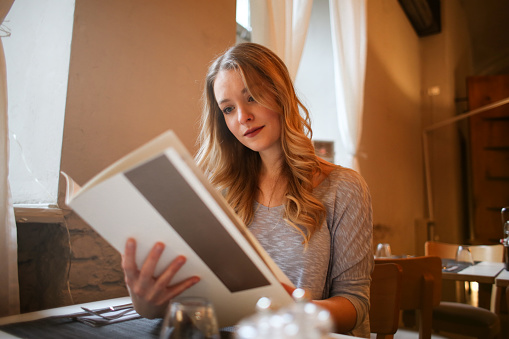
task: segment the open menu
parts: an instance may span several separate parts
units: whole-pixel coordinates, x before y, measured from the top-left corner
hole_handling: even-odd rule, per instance
[[[122,254],[127,239],[131,237],[137,240],[136,262],[140,268],[156,241],[164,242],[166,246],[154,274],[159,275],[178,254],[186,256],[187,262],[178,273],[172,283],[194,275],[199,275],[202,280],[181,295],[207,297],[213,304],[218,318],[219,326],[230,326],[254,312],[256,303],[260,297],[269,297],[276,307],[284,306],[294,301],[281,284],[293,285],[265,251],[218,191],[212,187],[174,132],[167,131],[119,160],[101,172],[82,187],[78,186],[69,175],[62,172],[67,181],[66,204],[117,250]]]

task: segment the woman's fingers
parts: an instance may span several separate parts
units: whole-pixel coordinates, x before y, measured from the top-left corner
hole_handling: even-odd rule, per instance
[[[168,301],[173,298],[177,296],[186,290],[200,281],[200,277],[194,276],[187,279],[168,288],[168,293],[165,298],[167,302]]]
[[[186,262],[186,258],[183,256],[178,256],[172,261],[161,275],[155,280],[154,285],[153,294],[150,298],[156,299],[159,297],[163,298],[166,301],[174,297],[196,283],[200,280],[198,277],[192,277],[174,285],[169,286],[175,275]]]
[[[186,262],[185,256],[177,256],[168,266],[161,275],[156,277],[154,273],[165,247],[163,243],[159,242],[154,245],[139,271],[136,262],[136,241],[131,238],[127,240],[122,262],[126,278],[126,283],[134,300],[136,300],[137,307],[141,309],[159,307],[167,302],[198,282],[200,279],[196,276],[191,277],[177,283],[170,285],[178,272]]]
[[[140,283],[142,287],[149,287],[153,282],[155,269],[158,262],[164,250],[165,246],[162,242],[157,242],[153,247],[149,253],[140,271],[139,278]]]
[[[186,262],[186,258],[184,256],[180,255],[175,258],[158,278],[156,282],[156,284],[159,288],[163,288],[167,287],[173,278],[174,276],[185,263]]]
[[[126,278],[129,282],[136,278],[138,270],[135,259],[136,247],[136,242],[133,238],[129,238],[126,243],[124,256],[123,254],[122,259],[122,266],[125,272]]]

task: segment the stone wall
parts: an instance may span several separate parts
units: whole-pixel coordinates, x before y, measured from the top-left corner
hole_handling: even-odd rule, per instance
[[[67,233],[64,226],[57,224],[18,223],[17,227],[18,245],[18,269],[20,292],[20,309],[22,313],[61,306],[63,304],[70,304],[70,298],[66,290],[66,285],[70,256]]]
[[[70,288],[74,303],[80,303],[119,297],[129,295],[125,286],[123,271],[121,267],[121,254],[113,248],[89,226],[72,212],[66,219],[70,234],[71,246]]]
[[[20,294],[20,306],[22,313],[74,304],[125,296],[129,295],[125,286],[120,254],[107,243],[87,225],[79,222],[56,224],[18,223],[18,259]],[[75,215],[71,214],[68,218],[79,219]],[[68,229],[66,225],[75,225]]]

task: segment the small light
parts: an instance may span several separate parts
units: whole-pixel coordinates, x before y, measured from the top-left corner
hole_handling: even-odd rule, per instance
[[[248,339],[257,337],[258,332],[255,327],[254,327],[250,325],[248,326],[243,326],[238,329],[238,334],[240,338]]]
[[[304,308],[305,313],[310,314],[316,313],[317,307],[316,305],[311,303],[307,303]]]
[[[305,290],[301,288],[296,288],[292,293],[292,298],[293,296],[294,300],[299,301],[305,299],[306,293],[306,291]]]
[[[321,310],[318,314],[317,318],[321,321],[325,321],[330,319],[330,315],[329,311],[325,310]]]
[[[269,309],[271,305],[271,301],[270,299],[266,297],[262,297],[257,301],[256,306],[258,310],[265,310]]]
[[[427,92],[428,96],[436,96],[440,94],[440,87],[438,86],[432,86],[427,89]]]
[[[271,328],[279,328],[283,327],[284,323],[284,319],[282,316],[275,314],[276,315],[272,315],[269,320],[269,325],[270,323]]]
[[[299,331],[299,327],[298,325],[294,323],[289,323],[291,324],[286,325],[284,329],[285,334],[288,335],[293,336],[297,335]]]

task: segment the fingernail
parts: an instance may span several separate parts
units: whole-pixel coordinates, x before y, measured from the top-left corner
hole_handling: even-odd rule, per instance
[[[134,248],[135,244],[135,243],[134,239],[130,238],[127,241],[127,245],[130,249]]]
[[[161,252],[163,251],[165,246],[163,246],[165,245],[161,243],[157,243],[156,246],[156,251]]]

